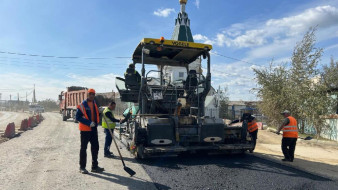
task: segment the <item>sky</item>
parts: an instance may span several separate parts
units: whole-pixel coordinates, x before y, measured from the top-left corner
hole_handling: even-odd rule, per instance
[[[121,1],[111,0],[90,1],[70,0],[0,0],[0,81],[0,91],[2,100],[11,98],[16,100],[19,92],[19,99],[25,99],[28,93],[28,100],[32,99],[32,90],[35,83],[37,100],[41,100],[49,98],[56,100],[60,92],[65,90],[67,86],[84,86],[90,88],[95,88],[97,92],[105,92],[115,90],[115,76],[122,76],[126,68],[131,61],[130,57],[138,44],[143,38],[161,38],[170,39],[174,29],[175,19],[180,9],[178,0],[125,0]],[[257,88],[253,68],[265,68],[273,59],[275,63],[289,63],[295,44],[300,41],[307,30],[311,27],[317,27],[317,40],[316,47],[325,48],[320,64],[324,65],[329,63],[331,57],[338,60],[338,0],[301,0],[295,1],[289,0],[277,1],[255,0],[188,0],[186,10],[191,21],[191,29],[195,42],[213,44],[211,63],[212,84],[214,88],[227,87],[230,100],[242,100],[253,101],[258,100],[255,93],[252,89]]]

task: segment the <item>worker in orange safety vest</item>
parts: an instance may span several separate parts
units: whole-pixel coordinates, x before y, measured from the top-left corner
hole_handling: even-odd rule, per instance
[[[254,147],[252,151],[251,152],[255,149],[257,139],[258,129],[258,125],[256,121],[256,118],[251,115],[251,117],[248,121],[248,129],[247,129],[250,135],[251,135],[252,141],[254,145]]]
[[[86,169],[87,154],[86,152],[88,143],[91,142],[92,165],[92,172],[96,172],[96,173],[104,171],[104,168],[98,167],[98,154],[99,150],[98,133],[97,128],[99,121],[99,111],[96,103],[94,99],[95,97],[95,89],[88,89],[88,98],[81,103],[81,104],[77,106],[76,120],[79,121],[79,127],[81,138],[80,161],[80,173],[84,174],[88,174],[88,171]]]
[[[280,131],[283,130],[282,147],[281,145],[284,156],[284,160],[283,158],[282,161],[286,161],[293,162],[294,158],[294,154],[297,140],[298,136],[298,132],[297,121],[295,118],[291,116],[289,111],[287,110],[285,110],[285,111],[281,113],[284,117],[285,118],[283,124],[278,128],[276,133],[280,135]]]
[[[248,127],[247,130],[249,133],[252,139],[252,144],[253,142],[254,146],[252,150],[249,150],[251,154],[255,148],[257,139],[258,131],[258,126],[256,120],[256,118],[251,114],[253,110],[252,108],[246,108],[245,107],[244,112],[240,120],[235,120],[230,123],[231,124],[235,123],[242,122],[245,120],[247,120],[248,124],[247,122]]]

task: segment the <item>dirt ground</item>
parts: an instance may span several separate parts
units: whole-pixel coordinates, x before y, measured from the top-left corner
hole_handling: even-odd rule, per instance
[[[321,174],[325,176],[332,176],[336,179],[338,179],[338,143],[330,141],[318,141],[314,139],[310,140],[306,140],[298,139],[295,152],[295,159],[293,163],[287,162],[282,164],[287,164],[291,166],[294,166],[307,171]],[[278,135],[272,132],[265,130],[260,130],[258,133],[258,137],[257,146],[255,152],[261,153],[278,160],[282,159],[283,155],[281,149],[281,145],[282,135]]]
[[[101,127],[99,130],[99,140],[100,144],[99,159],[99,165],[105,168],[105,172],[98,174],[92,173],[85,175],[79,173],[79,160],[80,138],[78,126],[70,120],[66,122],[62,121],[60,114],[54,113],[44,113],[45,120],[36,127],[21,134],[20,137],[14,138],[6,142],[0,144],[0,189],[80,189],[142,189],[149,190],[156,189],[148,175],[144,170],[131,156],[126,149],[120,149],[125,159],[127,166],[136,171],[136,175],[132,178],[125,172],[119,159],[109,159],[103,157],[103,144],[105,135]],[[88,145],[87,154],[87,168],[90,172],[91,162],[90,144]],[[117,149],[112,146],[111,151],[117,155]]]

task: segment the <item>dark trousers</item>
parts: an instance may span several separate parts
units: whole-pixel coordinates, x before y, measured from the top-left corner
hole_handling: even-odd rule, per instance
[[[104,131],[106,134],[105,141],[104,150],[104,154],[106,155],[110,153],[110,147],[112,143],[112,137],[108,129],[104,129]]]
[[[296,144],[297,138],[287,138],[283,137],[282,140],[282,149],[285,159],[288,159],[292,161],[294,160],[294,155]]]
[[[98,165],[98,160],[97,162],[98,156],[99,146],[97,128],[95,127],[90,129],[92,129],[92,131],[82,131],[80,132],[81,136],[81,140],[80,159],[80,167],[82,168],[86,168],[87,156],[86,149],[87,151],[87,146],[90,141],[91,145],[92,163],[92,167],[97,167]]]
[[[255,149],[257,138],[258,130],[248,133],[251,135],[254,146],[254,147],[253,151]]]

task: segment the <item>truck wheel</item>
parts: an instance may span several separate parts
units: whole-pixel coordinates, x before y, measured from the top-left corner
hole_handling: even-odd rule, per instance
[[[144,149],[143,145],[138,145],[136,148],[136,159],[143,160],[141,159],[145,159]]]

